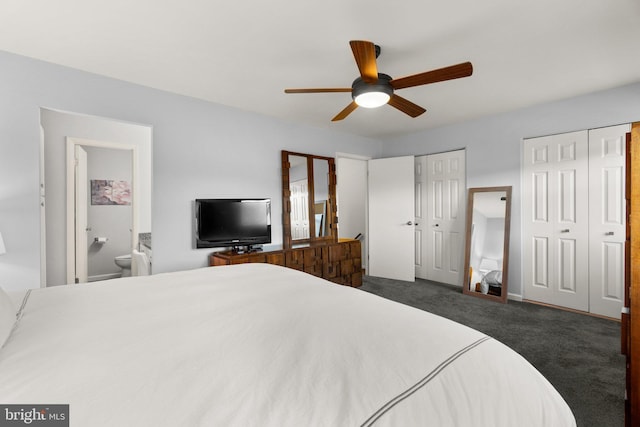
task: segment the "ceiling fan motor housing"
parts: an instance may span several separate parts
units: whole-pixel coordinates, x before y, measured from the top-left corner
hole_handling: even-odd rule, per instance
[[[357,97],[363,94],[368,93],[374,92],[387,94],[390,98],[393,94],[393,89],[390,83],[392,79],[390,76],[382,73],[378,73],[378,80],[374,83],[368,83],[364,81],[361,77],[355,79],[352,84],[352,97],[355,101]]]

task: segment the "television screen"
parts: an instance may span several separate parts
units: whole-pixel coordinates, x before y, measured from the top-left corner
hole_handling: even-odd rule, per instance
[[[196,244],[197,248],[236,246],[248,246],[267,243],[271,243],[270,199],[196,199]]]

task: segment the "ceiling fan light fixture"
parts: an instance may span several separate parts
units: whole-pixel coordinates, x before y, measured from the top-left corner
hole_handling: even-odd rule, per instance
[[[355,97],[354,100],[360,107],[369,108],[376,108],[388,103],[390,95],[384,92],[373,91],[369,92],[365,92]]]
[[[393,93],[393,89],[389,83],[391,81],[391,77],[384,74],[379,74],[378,79],[376,83],[366,83],[362,78],[358,78],[353,82],[352,89],[352,98],[358,106],[366,108],[376,108],[381,106],[387,104],[390,98]]]

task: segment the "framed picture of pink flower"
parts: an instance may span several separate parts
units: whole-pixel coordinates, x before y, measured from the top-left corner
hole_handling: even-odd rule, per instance
[[[129,181],[113,180],[91,180],[91,205],[131,205],[131,187]]]

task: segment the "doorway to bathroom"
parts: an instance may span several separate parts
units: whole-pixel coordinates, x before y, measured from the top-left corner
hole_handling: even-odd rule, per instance
[[[150,274],[152,269],[152,138],[153,128],[149,125],[40,107],[41,139],[40,144],[41,266],[41,286],[46,287],[120,277],[123,271],[115,259],[144,253],[144,264],[126,260],[124,264],[134,266],[144,265],[144,271],[137,270],[137,274]],[[84,185],[82,200],[87,202],[76,204],[76,147],[80,157],[86,153],[87,175],[79,181]],[[76,264],[86,264],[86,275],[76,275]],[[86,222],[82,218],[82,209],[86,210]],[[109,224],[124,224],[116,229]],[[92,210],[99,214],[92,220]]]
[[[67,274],[67,283],[83,283],[109,279],[131,275],[131,248],[136,246],[133,237],[138,235],[135,221],[137,172],[134,167],[137,149],[134,145],[80,139],[67,137]]]

